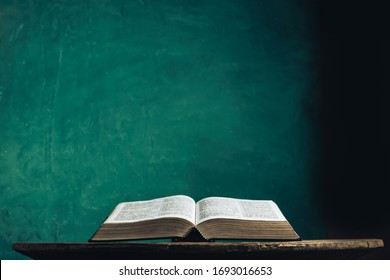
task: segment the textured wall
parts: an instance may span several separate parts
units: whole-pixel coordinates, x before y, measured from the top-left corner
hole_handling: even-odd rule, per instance
[[[315,66],[316,60],[308,17],[304,7],[293,5],[293,1],[164,1],[140,0],[116,1],[0,1],[0,258],[20,258],[9,249],[13,241],[86,241],[116,204],[122,201],[146,199],[175,194],[186,194],[198,199],[212,195],[275,200],[304,239],[323,237],[324,229],[313,193],[314,175],[318,159],[315,129],[312,121],[316,106]]]

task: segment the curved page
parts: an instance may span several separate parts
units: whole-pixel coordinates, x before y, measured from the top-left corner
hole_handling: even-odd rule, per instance
[[[190,197],[182,195],[175,195],[177,196],[172,196],[161,198],[146,201],[126,202],[118,204],[114,210],[104,223],[128,223],[163,218],[182,218],[191,222],[191,223],[195,223],[195,201]]]
[[[211,197],[200,200],[196,205],[196,224],[212,219],[230,219],[253,220],[276,221],[286,221],[286,219],[276,204],[271,200],[249,200],[218,197]]]

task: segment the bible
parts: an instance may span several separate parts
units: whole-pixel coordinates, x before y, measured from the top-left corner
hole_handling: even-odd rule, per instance
[[[276,203],[270,200],[253,200],[219,197],[208,197],[196,202],[191,197],[183,195],[176,195],[149,200],[119,203],[94,234],[89,241],[116,241],[170,238],[174,240],[186,241],[188,237],[200,237],[190,240],[203,241],[211,241],[220,239],[265,240],[300,240],[299,236],[284,216]]]

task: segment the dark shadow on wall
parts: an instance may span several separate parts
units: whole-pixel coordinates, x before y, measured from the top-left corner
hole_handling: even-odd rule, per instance
[[[322,146],[322,164],[320,182],[319,199],[327,214],[330,238],[383,238],[385,243],[385,249],[366,257],[376,259],[390,259],[390,218],[388,190],[390,186],[390,41],[390,34],[388,29],[390,25],[389,6],[385,1],[349,1],[325,0],[316,2],[314,9],[315,31],[317,35],[318,49],[320,61],[320,83],[321,101],[319,126]]]

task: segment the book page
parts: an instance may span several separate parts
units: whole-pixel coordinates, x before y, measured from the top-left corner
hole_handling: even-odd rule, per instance
[[[209,197],[211,198],[206,198],[200,201],[196,204],[196,224],[210,219],[219,218],[233,219],[256,220],[282,221],[286,220],[277,205],[272,200],[247,200],[230,198],[216,197]]]
[[[177,195],[175,196],[165,197],[146,201],[126,202],[118,204],[118,205],[104,223],[113,223],[134,222],[162,218],[172,218],[176,217],[185,219],[195,224],[195,201],[190,197],[182,195]]]

